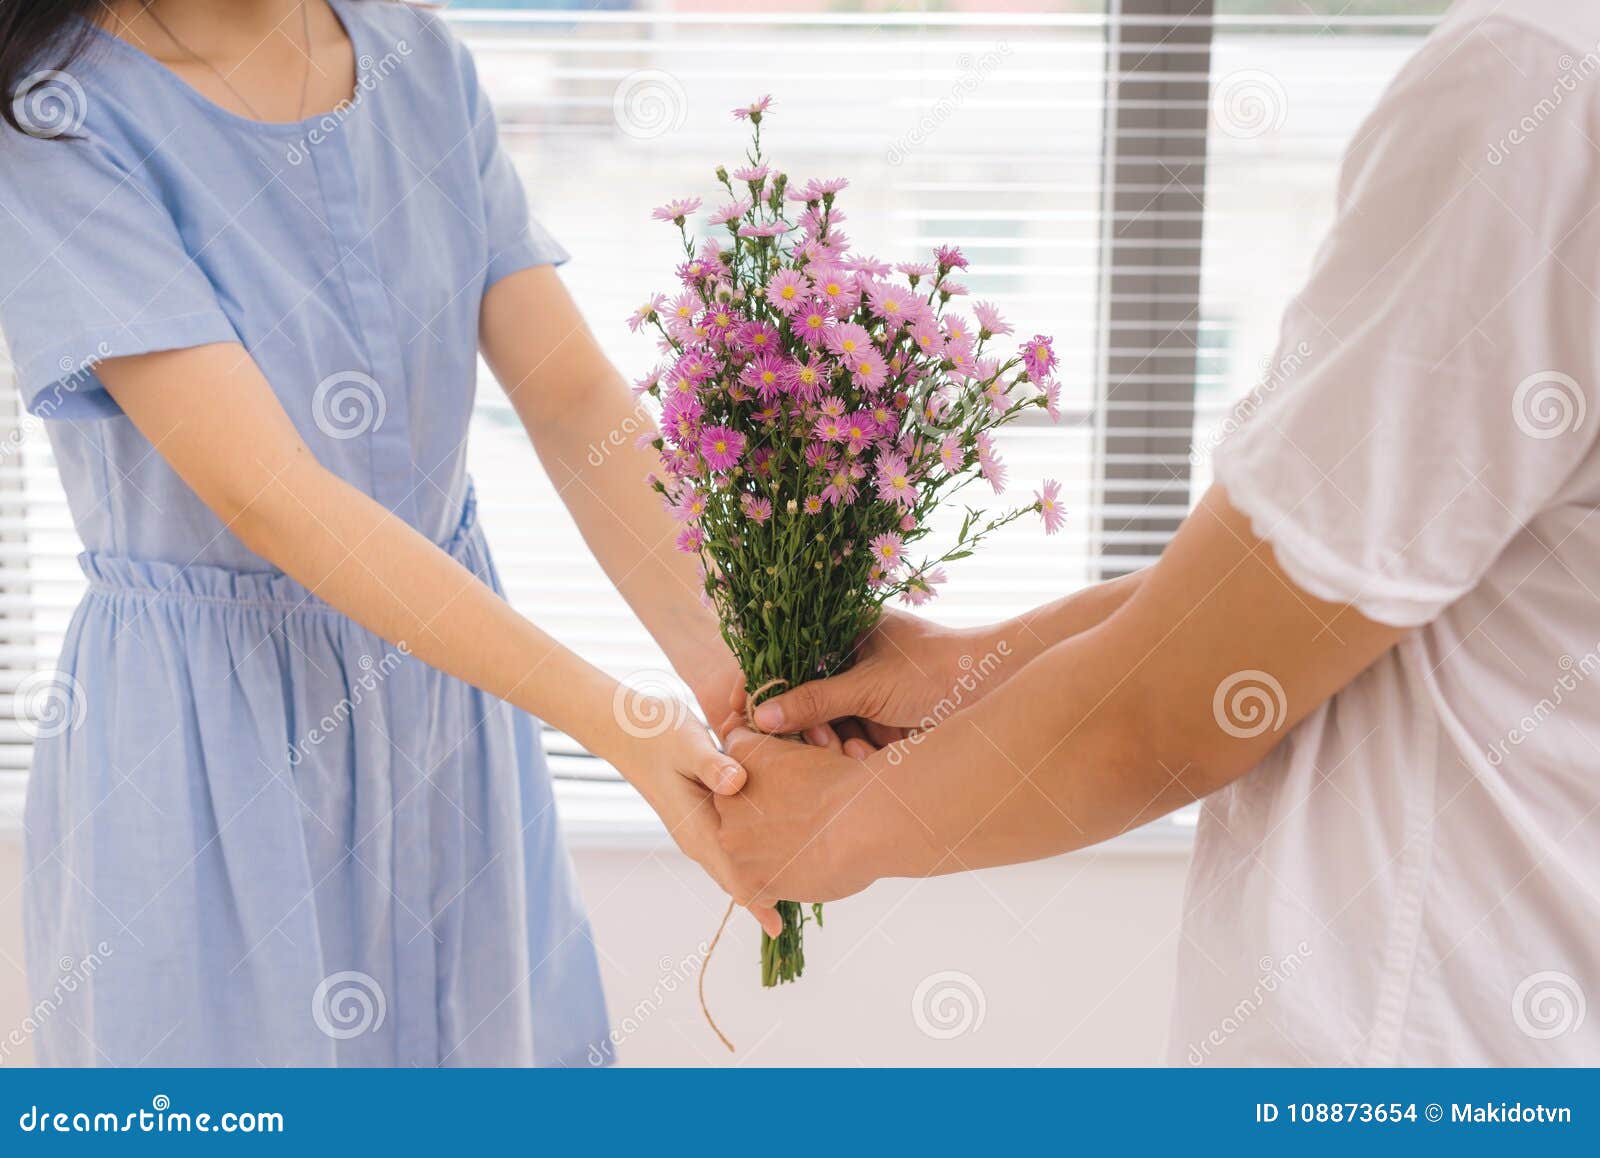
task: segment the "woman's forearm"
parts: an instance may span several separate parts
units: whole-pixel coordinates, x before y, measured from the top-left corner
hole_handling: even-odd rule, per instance
[[[231,518],[232,529],[250,548],[292,576],[338,610],[421,661],[539,716],[619,767],[629,767],[628,738],[612,718],[616,682],[575,655],[521,615],[457,561],[362,492],[325,470],[306,453],[279,473]]]
[[[486,358],[507,392],[546,469],[596,560],[675,665],[687,674],[712,662],[731,662],[719,639],[715,616],[701,603],[702,581],[696,557],[675,549],[676,523],[643,480],[661,465],[654,451],[637,446],[640,434],[655,431],[652,419],[605,356],[552,268],[540,267],[511,275],[492,287],[484,301],[481,329]]]

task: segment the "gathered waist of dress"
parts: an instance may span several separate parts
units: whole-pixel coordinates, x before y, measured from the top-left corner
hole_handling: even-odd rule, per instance
[[[89,592],[105,595],[133,595],[145,598],[170,598],[182,601],[224,603],[286,612],[339,613],[294,578],[278,570],[246,570],[210,564],[144,560],[100,552],[83,552],[77,559],[89,582]],[[476,574],[486,558],[474,495],[469,489],[456,530],[440,547]]]

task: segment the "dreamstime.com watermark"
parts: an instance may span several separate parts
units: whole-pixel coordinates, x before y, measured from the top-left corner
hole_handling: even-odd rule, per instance
[[[961,971],[947,970],[928,975],[916,986],[911,999],[911,1013],[917,1028],[927,1036],[936,1040],[950,1040],[975,1033],[980,1029],[985,1019],[987,1008],[986,994],[975,978]]]
[[[962,655],[958,662],[962,672],[946,695],[940,699],[907,737],[887,746],[887,761],[892,766],[898,766],[925,737],[929,731],[955,714],[976,697],[975,693],[1000,669],[1013,650],[1007,640],[999,640],[993,649],[976,660],[970,655]]]
[[[957,59],[961,73],[948,93],[936,99],[933,104],[912,127],[893,141],[885,153],[885,160],[892,166],[898,166],[923,145],[985,84],[989,77],[1014,52],[1009,42],[1002,41],[977,57],[964,53]]]
[[[0,440],[0,463],[21,450],[25,443],[43,428],[44,422],[56,414],[69,398],[93,380],[95,366],[111,354],[111,348],[107,342],[101,341],[89,356],[80,360],[64,355],[58,364],[58,370],[62,376],[40,393]]]
[[[1241,999],[1227,1015],[1198,1041],[1189,1043],[1186,1058],[1190,1065],[1199,1066],[1207,1061],[1212,1051],[1221,1047],[1255,1015],[1278,989],[1302,970],[1306,962],[1314,953],[1308,941],[1301,940],[1290,953],[1276,959],[1269,955],[1261,957],[1258,963],[1259,975],[1251,992]]]
[[[1576,1032],[1582,1025],[1586,1016],[1586,999],[1583,989],[1575,978],[1564,972],[1547,970],[1534,973],[1522,979],[1514,991],[1511,1000],[1511,1015],[1518,1029],[1527,1036],[1536,1040],[1549,1040]]]
[[[1569,697],[1600,671],[1600,642],[1576,660],[1569,654],[1562,654],[1556,662],[1562,673],[1553,683],[1549,694],[1538,701],[1502,736],[1489,745],[1486,754],[1490,766],[1499,767],[1513,749],[1517,748],[1565,705]]]
[[[34,1004],[20,1024],[12,1028],[0,1041],[0,1065],[4,1065],[16,1051],[22,1049],[62,1007],[115,953],[106,941],[100,941],[91,952],[81,958],[63,957],[58,962],[58,977],[50,992]]]
[[[290,766],[298,766],[310,750],[319,746],[347,723],[356,710],[411,654],[408,644],[401,642],[392,650],[376,661],[371,655],[362,655],[357,663],[363,674],[350,682],[350,693],[339,701],[333,710],[326,714],[298,741],[289,747],[288,758]]]
[[[641,398],[629,415],[601,441],[590,444],[587,450],[586,460],[591,467],[600,468],[614,452],[626,446],[636,445],[643,435],[656,435],[656,425],[653,415],[653,408],[647,399]]]
[[[1312,354],[1312,346],[1303,339],[1275,361],[1268,359],[1262,363],[1262,375],[1255,388],[1239,400],[1215,430],[1211,431],[1205,439],[1197,441],[1191,445],[1189,458],[1191,466],[1198,466],[1226,439],[1234,433],[1259,410],[1263,403],[1282,386],[1295,376]]]
[[[675,961],[669,957],[662,957],[659,962],[659,975],[650,992],[639,1000],[609,1032],[603,1044],[589,1046],[588,1062],[597,1068],[615,1061],[617,1048],[641,1028],[663,1007],[668,997],[695,979],[704,965],[709,946],[702,941],[694,951]]]
[[[172,1111],[170,1097],[158,1093],[151,1100],[150,1107],[127,1112],[58,1110],[32,1105],[18,1117],[18,1129],[25,1134],[94,1134],[285,1133],[284,1114],[273,1111],[226,1111],[221,1113]]]
[[[1600,71],[1600,44],[1575,60],[1571,54],[1562,54],[1557,61],[1558,74],[1550,89],[1550,95],[1540,99],[1504,134],[1492,143],[1485,154],[1486,163],[1497,167],[1505,162],[1516,148],[1525,143],[1545,124],[1580,86]]]
[[[657,69],[644,69],[631,72],[622,78],[612,93],[613,121],[623,134],[638,141],[652,139],[677,131],[685,124],[688,113],[688,97],[683,85],[673,73]]]
[[[310,150],[331,137],[363,102],[368,93],[400,67],[401,61],[411,55],[412,49],[406,39],[399,39],[392,50],[376,61],[370,54],[362,54],[358,60],[357,78],[354,93],[317,119],[302,137],[289,144],[285,158],[291,166],[299,166],[310,157]]]

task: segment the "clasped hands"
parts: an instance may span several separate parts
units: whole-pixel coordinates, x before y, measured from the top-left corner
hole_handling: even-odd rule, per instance
[[[972,667],[972,656],[994,648],[994,629],[958,631],[892,611],[860,643],[853,666],[840,675],[814,681],[764,701],[747,714],[743,686],[736,670],[702,680],[695,692],[710,720],[721,696],[719,728],[726,754],[710,773],[657,778],[659,792],[644,791],[677,842],[736,902],[749,908],[770,934],[781,927],[772,906],[776,900],[827,901],[854,894],[892,870],[887,857],[916,824],[878,779],[887,746],[904,740],[933,720]],[[992,683],[963,697],[963,707]]]

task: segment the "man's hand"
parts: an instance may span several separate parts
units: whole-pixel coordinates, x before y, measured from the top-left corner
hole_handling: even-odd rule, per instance
[[[726,739],[729,754],[742,763],[749,775],[742,793],[713,798],[721,820],[719,839],[735,877],[737,894],[745,902],[765,907],[780,899],[814,902],[834,900],[860,891],[881,875],[873,869],[880,843],[850,839],[846,831],[868,827],[894,840],[890,827],[905,822],[903,810],[887,805],[869,765],[834,751],[735,728]]]
[[[838,676],[813,681],[761,702],[752,715],[754,726],[769,733],[804,733],[815,745],[839,747],[825,727],[835,721],[852,720],[838,728],[846,755],[865,759],[874,749],[905,737],[910,729],[930,727],[977,699],[1005,677],[1007,667],[1022,665],[1017,643],[1006,638],[1005,625],[975,630],[955,630],[903,612],[890,611],[861,639],[854,665]]]

